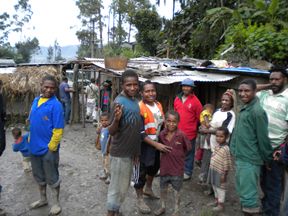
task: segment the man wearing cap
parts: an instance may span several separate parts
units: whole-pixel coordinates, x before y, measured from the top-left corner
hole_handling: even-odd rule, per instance
[[[199,122],[200,114],[202,110],[202,104],[193,92],[193,88],[195,87],[193,80],[187,78],[181,82],[182,92],[175,98],[174,103],[174,110],[178,112],[180,116],[179,129],[182,130],[189,139],[191,141],[192,149],[187,153],[185,161],[184,180],[190,179],[192,175],[193,169],[195,150],[195,141],[197,134],[197,127]]]

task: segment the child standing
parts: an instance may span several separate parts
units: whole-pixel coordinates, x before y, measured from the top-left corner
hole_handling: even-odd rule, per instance
[[[103,173],[100,175],[100,179],[105,180],[105,183],[108,184],[110,183],[109,161],[109,142],[110,138],[108,129],[109,123],[109,113],[105,112],[102,112],[100,116],[100,121],[101,127],[97,129],[97,133],[99,137],[100,135],[100,141],[102,157],[103,167]]]
[[[224,210],[224,206],[226,190],[226,187],[228,171],[231,170],[232,166],[231,157],[229,147],[227,144],[227,140],[229,136],[229,132],[227,128],[225,127],[221,127],[216,130],[216,141],[218,145],[213,153],[211,159],[208,177],[208,181],[212,186],[214,191],[215,197],[215,206],[212,210],[216,212],[222,211]]]
[[[210,134],[204,134],[198,133],[197,139],[196,143],[198,146],[195,157],[195,163],[200,167],[201,167],[201,163],[203,156],[204,149],[203,148],[206,139],[207,144],[210,145]],[[200,125],[201,123],[199,130],[204,129],[209,129],[210,127],[210,123],[212,119],[212,115],[214,111],[214,106],[211,104],[206,104],[205,106],[204,104],[203,110],[200,114]]]
[[[175,207],[174,211],[173,216],[179,216],[180,192],[182,187],[184,170],[185,157],[186,153],[191,149],[191,145],[189,139],[185,136],[183,132],[178,129],[178,125],[180,118],[178,113],[174,111],[168,111],[165,116],[165,129],[161,132],[159,136],[161,143],[168,146],[172,147],[171,152],[162,153],[160,161],[160,194],[161,208],[154,212],[155,215],[160,215],[165,213],[168,185],[171,184],[174,190],[175,198]]]
[[[29,140],[29,135],[28,133],[22,136],[22,133],[20,128],[15,127],[12,131],[12,134],[14,138],[14,144],[12,144],[13,151],[16,152],[20,151],[23,157],[22,165],[23,165],[24,172],[28,172],[31,171],[30,155],[29,146],[28,148]]]

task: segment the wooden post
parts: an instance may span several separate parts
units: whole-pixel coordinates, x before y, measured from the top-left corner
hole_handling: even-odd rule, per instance
[[[115,97],[116,99],[117,93],[117,87],[118,89],[117,81],[116,77],[112,77],[112,96],[111,101],[114,101]],[[110,104],[112,104],[111,102]]]
[[[76,91],[73,94],[71,108],[71,126],[74,123],[79,123],[80,121],[80,112],[79,95],[78,81],[79,73],[79,64],[75,64],[73,70],[73,89]]]
[[[82,127],[85,128],[85,104],[84,95],[85,97],[84,90],[84,72],[83,68],[84,66],[82,63],[81,68],[81,79],[82,77],[81,82],[81,109],[82,113],[81,111],[82,115]]]
[[[101,97],[100,99],[101,95],[100,93],[101,89],[101,72],[99,69],[98,76],[98,84],[97,82],[98,86],[98,97],[96,98],[98,106],[97,115],[97,120],[99,121],[98,124],[100,124],[100,120],[101,106],[100,107]]]

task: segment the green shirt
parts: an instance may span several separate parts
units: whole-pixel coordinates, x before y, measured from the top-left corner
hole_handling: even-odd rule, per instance
[[[278,94],[273,94],[272,90],[261,91],[257,93],[258,98],[259,96],[260,104],[266,112],[268,117],[268,122],[269,122],[268,126],[269,136],[271,144],[274,149],[278,148],[283,142],[284,144],[285,139],[288,134],[288,89],[286,86],[286,89],[282,92]]]
[[[237,160],[241,160],[253,164],[258,165],[262,165],[264,161],[272,160],[272,154],[273,150],[268,137],[268,121],[266,113],[260,105],[257,96],[248,104],[244,105],[240,111],[231,139],[230,146],[231,144],[231,153]]]

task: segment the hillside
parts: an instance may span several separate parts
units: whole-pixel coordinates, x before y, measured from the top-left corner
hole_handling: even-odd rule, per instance
[[[66,59],[66,60],[75,59],[77,56],[78,45],[68,45],[70,46],[65,46],[61,47],[61,51],[62,57]],[[47,62],[48,48],[49,47],[46,47],[40,46],[40,51],[36,54],[33,55],[31,59],[31,63],[43,63]]]

